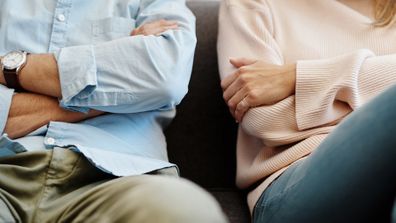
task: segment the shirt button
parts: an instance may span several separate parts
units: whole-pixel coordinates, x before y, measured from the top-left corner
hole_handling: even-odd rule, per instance
[[[58,21],[63,22],[64,22],[66,18],[65,17],[63,14],[59,14],[57,17]]]
[[[46,141],[47,144],[51,145],[55,144],[55,139],[53,138],[47,138]]]

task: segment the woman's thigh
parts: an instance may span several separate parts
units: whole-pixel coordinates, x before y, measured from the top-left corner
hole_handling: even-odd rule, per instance
[[[344,121],[327,138],[314,152],[305,159],[296,163],[286,170],[263,194],[256,206],[254,216],[255,222],[287,223],[310,222],[389,222],[391,211],[396,189],[396,87],[393,87],[380,95],[368,104],[355,111]]]

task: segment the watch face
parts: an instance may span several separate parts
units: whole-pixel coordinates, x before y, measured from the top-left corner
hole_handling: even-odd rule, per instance
[[[16,69],[22,65],[25,61],[26,59],[26,55],[24,52],[18,51],[14,51],[10,52],[3,57],[2,61],[4,68],[12,70],[12,69]]]

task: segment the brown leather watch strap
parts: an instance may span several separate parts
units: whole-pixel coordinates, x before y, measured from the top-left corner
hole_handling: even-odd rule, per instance
[[[5,81],[6,81],[8,87],[11,88],[15,89],[18,93],[19,92],[23,91],[23,89],[19,82],[17,71],[16,69],[12,70],[10,70],[4,69],[3,72]]]

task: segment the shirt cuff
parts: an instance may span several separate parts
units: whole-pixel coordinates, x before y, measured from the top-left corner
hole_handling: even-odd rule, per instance
[[[8,117],[9,111],[11,104],[14,91],[13,89],[10,89],[2,85],[0,85],[0,132],[3,133]]]
[[[87,45],[79,46],[63,48],[56,52],[54,54],[57,61],[61,86],[62,98],[60,102],[60,106],[66,109],[83,112],[87,111],[87,108],[81,108],[73,106],[71,102],[74,99],[83,99],[88,98],[97,87],[97,69],[95,56],[93,46]]]

